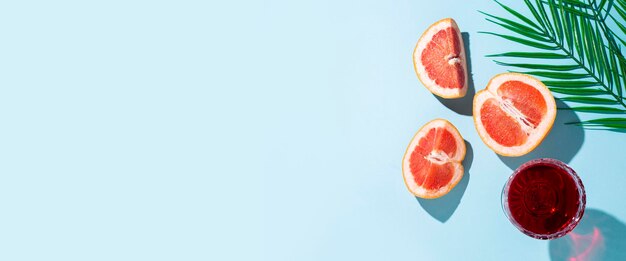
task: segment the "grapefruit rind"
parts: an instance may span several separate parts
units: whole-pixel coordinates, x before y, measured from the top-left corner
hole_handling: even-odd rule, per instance
[[[486,88],[477,92],[474,97],[473,104],[473,117],[476,129],[480,137],[487,146],[499,155],[511,157],[516,157],[525,155],[535,149],[543,140],[552,128],[557,112],[555,100],[549,89],[539,80],[529,75],[518,73],[502,73],[493,77],[489,82]],[[539,124],[528,137],[527,141],[523,145],[509,147],[501,145],[493,140],[488,133],[481,122],[481,107],[486,100],[493,97],[499,97],[496,94],[498,89],[503,83],[508,81],[520,81],[534,87],[542,94],[548,108],[544,117]]]
[[[420,81],[431,93],[443,98],[452,99],[464,97],[468,88],[468,74],[467,70],[465,49],[461,33],[454,19],[450,18],[445,18],[431,25],[421,36],[417,43],[413,53],[413,59],[414,69]],[[459,53],[460,64],[465,74],[463,88],[445,88],[440,86],[432,79],[428,75],[421,59],[422,52],[426,47],[436,33],[451,26],[455,31],[460,42],[460,55]]]
[[[455,187],[459,183],[463,176],[464,172],[464,168],[462,162],[465,157],[466,149],[464,140],[455,126],[445,119],[434,119],[423,126],[419,129],[412,139],[405,152],[402,165],[403,178],[407,188],[414,196],[427,199],[432,199],[442,197]],[[410,171],[409,162],[409,158],[414,149],[416,148],[421,138],[425,136],[430,129],[442,127],[448,130],[454,136],[457,149],[453,157],[450,158],[450,162],[452,162],[455,167],[453,178],[448,184],[435,191],[428,190],[421,187],[415,183],[413,175]]]

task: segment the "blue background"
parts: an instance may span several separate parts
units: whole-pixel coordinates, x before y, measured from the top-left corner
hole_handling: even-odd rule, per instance
[[[3,38],[0,51],[0,260],[551,260],[562,260],[578,249],[568,237],[550,242],[532,239],[517,231],[504,216],[500,204],[500,190],[513,169],[526,160],[549,155],[567,162],[580,174],[587,191],[587,214],[576,232],[583,235],[597,229],[603,239],[593,254],[595,259],[616,260],[624,258],[626,227],[623,148],[626,144],[625,133],[583,130],[562,123],[587,117],[560,110],[553,131],[536,151],[522,158],[500,158],[485,146],[476,133],[470,113],[471,99],[444,101],[430,94],[419,82],[413,70],[411,55],[418,37],[432,23],[444,17],[455,17],[469,47],[474,89],[482,89],[493,75],[506,71],[484,55],[500,51],[522,50],[519,46],[477,31],[502,31],[486,21],[477,10],[504,15],[504,11],[491,1],[232,1],[225,3],[201,1],[6,1],[0,5],[0,26]],[[424,123],[439,117],[451,120],[468,143],[465,178],[449,195],[437,200],[417,200],[405,188],[401,174],[401,159],[411,137]],[[504,1],[515,9],[522,9],[522,1]]]

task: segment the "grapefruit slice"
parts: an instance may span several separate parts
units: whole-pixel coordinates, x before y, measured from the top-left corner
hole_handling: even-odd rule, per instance
[[[475,94],[473,105],[473,114],[475,125],[479,135],[485,144],[498,154],[505,156],[521,156],[528,153],[538,146],[551,129],[556,116],[556,103],[549,89],[540,81],[532,76],[516,73],[503,73],[492,78],[486,88]]]
[[[413,54],[413,61],[415,70],[419,79],[428,90],[432,93],[443,98],[460,98],[466,95],[468,84],[468,78],[466,66],[466,56],[460,31],[455,21],[450,18],[446,18],[435,23],[428,28],[422,35],[418,41]]]
[[[411,141],[404,155],[403,160],[402,170],[405,183],[409,191],[416,196],[422,198],[438,198],[448,193],[461,179],[464,173],[464,169],[461,163],[465,156],[466,150],[464,140],[454,125],[443,119],[435,119],[424,125],[415,135]]]

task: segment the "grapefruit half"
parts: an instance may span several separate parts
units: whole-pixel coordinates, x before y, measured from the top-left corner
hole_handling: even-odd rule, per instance
[[[466,150],[464,140],[454,125],[443,119],[435,119],[424,125],[415,135],[411,141],[403,157],[402,169],[404,181],[409,191],[416,196],[422,198],[438,198],[448,193],[463,177],[464,169],[461,163],[465,156]]]
[[[505,156],[520,156],[525,155],[537,147],[549,132],[554,122],[556,115],[556,103],[549,89],[540,81],[532,76],[516,73],[504,73],[495,76],[490,80],[486,88],[476,93],[473,103],[473,115],[475,126],[479,135],[485,144],[498,154]]]
[[[413,61],[415,70],[419,79],[428,90],[432,93],[443,98],[460,98],[466,95],[468,84],[468,78],[466,66],[466,56],[460,31],[455,21],[450,18],[446,18],[439,21],[430,26],[422,35],[418,41],[413,54]]]

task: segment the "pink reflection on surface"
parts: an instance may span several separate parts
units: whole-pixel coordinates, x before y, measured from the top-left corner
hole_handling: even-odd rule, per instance
[[[594,260],[601,255],[604,249],[604,239],[600,231],[597,227],[594,227],[592,233],[588,234],[578,234],[574,232],[570,232],[569,236],[572,241],[571,257],[567,260],[572,261],[587,261]]]

